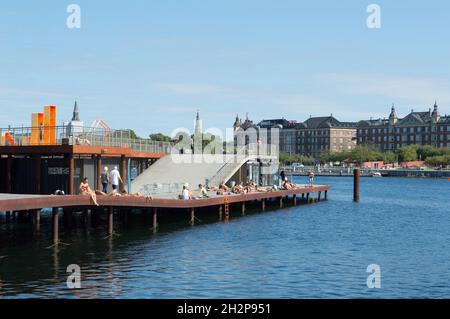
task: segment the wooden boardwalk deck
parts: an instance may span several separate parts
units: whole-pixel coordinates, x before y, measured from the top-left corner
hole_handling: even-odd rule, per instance
[[[143,197],[124,196],[120,197],[106,196],[97,196],[97,201],[101,207],[109,207],[152,208],[190,208],[214,206],[224,204],[225,200],[229,203],[237,203],[249,201],[276,198],[302,194],[328,193],[329,186],[323,185],[317,185],[313,187],[303,187],[292,190],[286,190],[266,192],[256,192],[245,194],[234,194],[201,199],[184,200],[163,198],[156,198],[150,199]],[[68,195],[60,196],[52,195],[48,196],[42,195],[30,195],[0,194],[0,211],[16,211],[33,210],[47,208],[55,208],[75,207],[80,208],[84,207],[88,208],[94,206],[89,196],[75,195]]]
[[[55,196],[0,194],[0,212],[5,212],[6,220],[10,220],[11,215],[23,214],[32,217],[32,223],[36,229],[40,229],[41,209],[52,208],[52,231],[54,244],[59,243],[59,216],[62,209],[64,216],[70,216],[73,211],[84,211],[87,215],[91,211],[107,213],[107,229],[108,235],[114,235],[114,211],[121,210],[139,209],[143,212],[152,214],[152,228],[155,233],[158,227],[158,213],[173,210],[186,209],[190,223],[194,226],[196,219],[196,209],[207,209],[219,213],[219,219],[226,221],[230,218],[230,204],[239,205],[241,212],[245,215],[246,203],[260,205],[262,212],[266,207],[266,201],[275,199],[280,201],[278,207],[282,208],[286,200],[291,197],[293,205],[297,205],[297,196],[301,195],[303,202],[312,203],[328,199],[329,186],[323,185],[316,185],[312,187],[307,186],[299,187],[292,190],[287,190],[218,196],[207,198],[186,200],[163,198],[151,198],[127,196],[114,197],[110,196],[97,196],[97,201],[100,206],[94,206],[90,197],[81,195],[71,195]]]

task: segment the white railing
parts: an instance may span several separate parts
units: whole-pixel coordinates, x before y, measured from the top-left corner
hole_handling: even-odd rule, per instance
[[[170,153],[173,143],[167,142],[154,141],[149,139],[133,138],[130,130],[112,130],[101,128],[79,127],[70,129],[68,126],[55,126],[53,127],[29,127],[7,128],[0,128],[0,146],[26,146],[49,145],[85,145],[109,147],[128,147],[138,152]]]
[[[219,185],[222,181],[226,182],[225,180],[230,177],[230,175],[251,157],[278,157],[278,150],[277,145],[271,144],[248,144],[241,148],[235,155],[230,157],[225,163],[211,179],[209,179],[209,186],[215,186]]]

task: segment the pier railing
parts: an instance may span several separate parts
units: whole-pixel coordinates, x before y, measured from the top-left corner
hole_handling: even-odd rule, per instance
[[[222,181],[226,181],[246,160],[252,157],[258,158],[258,157],[262,158],[265,157],[269,158],[273,157],[278,159],[278,146],[274,144],[259,144],[255,143],[246,145],[236,152],[236,156],[229,158],[222,166],[218,171],[209,181],[211,185],[219,185]]]
[[[139,152],[164,153],[170,153],[173,144],[169,142],[163,142],[135,137],[131,130],[115,130],[104,128],[80,127],[61,126],[47,127],[41,127],[32,127],[0,128],[0,146],[14,146],[65,145],[85,145],[109,147],[127,147]]]

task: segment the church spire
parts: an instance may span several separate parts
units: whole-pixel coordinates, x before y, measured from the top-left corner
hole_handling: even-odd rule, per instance
[[[79,113],[78,108],[77,101],[75,101],[73,113],[72,121],[80,121]]]

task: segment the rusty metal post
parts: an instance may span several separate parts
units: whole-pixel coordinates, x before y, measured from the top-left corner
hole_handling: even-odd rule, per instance
[[[109,208],[108,215],[108,234],[111,235],[114,233],[113,217],[114,213],[114,209],[112,206]]]
[[[73,153],[68,155],[69,157],[69,195],[73,195],[75,194],[74,177],[74,171],[75,169]]]
[[[360,199],[360,169],[354,169],[354,195],[353,197],[355,202],[358,202]]]
[[[59,209],[57,208],[53,208],[52,211],[52,223],[53,239],[53,243],[56,244],[59,242]]]
[[[102,172],[102,159],[101,155],[98,155],[96,158],[97,175],[96,178],[96,189],[100,191],[102,190],[101,176]]]
[[[126,189],[125,187],[127,180],[127,165],[126,158],[123,154],[121,157],[120,171],[121,170],[120,174],[123,182],[121,183],[120,184],[120,191],[122,191]]]

